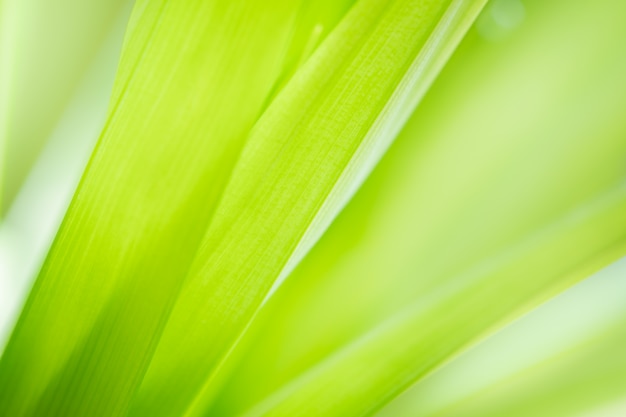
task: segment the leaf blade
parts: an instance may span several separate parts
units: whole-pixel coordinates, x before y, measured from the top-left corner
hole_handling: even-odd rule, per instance
[[[26,415],[39,412],[84,415],[114,415],[123,413],[147,365],[154,339],[194,252],[214,203],[250,126],[280,70],[280,62],[295,7],[271,1],[262,5],[218,1],[209,3],[169,2],[160,14],[158,3],[142,4],[141,12],[160,22],[156,31],[149,32],[150,42],[145,42],[145,32],[133,32],[139,39],[126,44],[130,54],[141,54],[141,59],[127,58],[128,80],[119,78],[110,119],[0,364],[0,381],[3,412],[12,415]],[[230,47],[241,48],[242,59],[226,61],[218,68],[212,63],[230,55]],[[229,76],[247,70],[254,64],[256,71],[246,84]],[[256,13],[240,13],[248,6],[257,8],[268,19],[258,20]],[[109,401],[98,403],[100,389],[109,393]],[[153,286],[151,279],[159,279],[159,286]],[[217,139],[205,141],[207,135]]]

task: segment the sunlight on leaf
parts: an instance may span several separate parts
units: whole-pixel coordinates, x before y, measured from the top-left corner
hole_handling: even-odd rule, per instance
[[[626,79],[626,56],[618,45],[626,36],[626,4],[612,0],[316,0],[137,0],[129,17],[123,12],[130,1],[0,0],[0,158],[0,180],[7,188],[0,228],[0,326],[9,327],[21,303],[26,302],[0,359],[0,414],[9,416],[128,417],[441,415],[474,417],[528,415],[566,417],[620,406],[624,320],[617,308],[588,314],[575,310],[595,295],[589,283],[578,299],[563,307],[570,287],[626,254]],[[531,329],[515,333],[534,315],[514,321],[544,302]],[[123,25],[125,33],[114,84],[112,75]],[[554,319],[547,305],[565,311]],[[38,274],[28,298],[21,295]],[[556,326],[560,330],[543,338],[541,334]]]
[[[583,48],[568,48],[563,26],[553,30],[554,13],[531,14],[527,26],[507,43],[490,44],[471,34],[376,172],[300,268],[263,313],[244,344],[250,348],[239,353],[243,359],[216,407],[216,413],[230,413],[262,399],[410,303],[426,307],[446,300],[446,293],[457,291],[469,301],[472,293],[458,284],[459,278],[493,264],[499,253],[524,241],[530,246],[541,243],[541,230],[557,227],[558,219],[604,194],[615,194],[613,214],[604,231],[597,229],[598,247],[581,234],[581,242],[592,259],[604,245],[616,245],[609,257],[596,264],[596,268],[623,253],[619,242],[625,235],[619,213],[626,155],[621,109],[625,106],[624,57],[609,49],[599,50],[592,41]],[[513,311],[534,303],[573,280],[546,271],[561,262],[572,262],[570,269],[584,258],[567,257],[563,241],[542,255],[546,275],[520,270],[523,275],[503,277],[502,301],[521,297],[524,284],[529,298]],[[624,27],[614,8],[594,10],[595,14],[580,12],[580,19],[588,19],[586,26],[575,20],[569,22],[570,35],[582,32],[603,39],[618,38]],[[464,317],[464,310],[447,302],[450,312],[457,310],[456,326],[469,330],[474,320],[477,333],[468,335],[466,342],[481,334],[479,321]],[[498,318],[507,311],[498,309],[496,299],[484,299],[484,316]],[[415,350],[411,364],[416,367],[425,360],[436,362],[434,353],[427,355]],[[598,68],[612,68],[602,79],[593,78]],[[435,323],[444,320],[434,313],[423,313]],[[422,329],[408,332],[422,337],[428,343]],[[329,381],[324,379],[329,391],[337,387]],[[389,351],[381,348],[380,357],[389,357]],[[483,286],[494,285],[487,274]],[[455,351],[449,344],[442,353]],[[372,367],[373,356],[363,366]],[[521,260],[510,265],[524,266]],[[335,396],[348,396],[340,390]],[[318,391],[315,398],[326,398]],[[583,268],[577,279],[585,277]]]

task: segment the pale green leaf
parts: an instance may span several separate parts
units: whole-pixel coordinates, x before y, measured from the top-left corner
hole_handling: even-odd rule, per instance
[[[624,408],[623,404],[626,399],[626,387],[623,382],[626,372],[626,357],[623,352],[626,347],[626,318],[602,334],[577,346],[573,346],[567,351],[533,367],[525,370],[505,381],[501,381],[498,385],[478,394],[474,397],[438,414],[438,416],[471,417],[499,417],[504,415],[514,417],[532,416],[547,417],[594,416],[594,411],[598,411],[598,416],[617,417],[623,415]],[[617,403],[622,405],[617,411],[611,412],[611,406]],[[609,409],[602,413],[604,407]]]
[[[623,278],[626,271],[626,257],[546,303],[506,328],[456,358],[429,377],[416,384],[379,413],[378,417],[391,417],[400,415],[423,416],[543,416],[547,417],[590,416],[620,417],[626,395],[623,377],[626,373],[623,351],[626,344],[624,333],[626,282]]]
[[[487,264],[482,265],[457,279],[458,287],[439,295],[428,305],[417,304],[338,352],[288,385],[245,415],[263,415],[282,416],[318,414],[332,416],[363,415],[371,413],[442,362],[450,358],[455,352],[493,326],[500,325],[514,312],[521,310],[531,299],[540,300],[546,296],[545,282],[558,288],[580,279],[626,250],[626,240],[622,234],[626,224],[623,213],[626,208],[626,187],[622,187],[576,212],[566,216],[562,222],[551,227]],[[553,259],[549,265],[545,259]]]
[[[0,225],[0,350],[4,350],[5,343],[57,231],[106,119],[107,108],[119,58],[123,36],[130,9],[119,16],[83,79],[78,83],[76,91],[24,183]]]
[[[0,183],[4,196],[0,212],[3,216],[15,197],[83,77],[118,17],[130,4],[131,0],[100,0],[94,1],[72,0],[3,0],[0,21],[0,89],[2,96],[0,107],[0,143],[4,135],[5,160],[4,177]]]

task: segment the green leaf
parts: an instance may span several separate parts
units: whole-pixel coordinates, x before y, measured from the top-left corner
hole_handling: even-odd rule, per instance
[[[621,6],[607,3],[605,8],[577,2],[576,18],[556,28],[552,24],[566,6],[551,3],[547,12],[529,14],[528,24],[506,42],[494,44],[479,40],[474,31],[375,173],[316,247],[260,315],[237,355],[243,358],[214,408],[216,415],[234,415],[302,375],[335,360],[333,354],[409,305],[446,305],[450,312],[424,310],[425,322],[439,323],[452,314],[458,329],[447,327],[448,340],[424,335],[424,343],[433,342],[435,351],[430,356],[417,349],[405,363],[418,370],[433,369],[454,353],[495,326],[502,317],[512,318],[593,270],[582,268],[577,276],[568,276],[566,271],[586,259],[596,268],[622,254],[626,230],[618,211],[622,204],[619,190],[624,181],[625,127],[622,116],[626,86],[622,76],[626,62],[613,48],[598,49],[595,45],[623,37]],[[506,259],[505,252],[542,242],[532,240],[555,227],[569,215],[612,193],[617,196],[598,221],[606,225],[590,240],[579,224],[578,254],[556,235],[544,242],[545,254],[528,252],[526,261]],[[375,392],[341,378],[328,364],[328,374],[310,383],[321,390],[307,399],[323,407],[342,396],[352,400],[357,410],[377,407],[411,380]],[[459,294],[459,306],[479,299],[480,292],[460,287],[459,279],[496,261],[511,262],[506,268],[531,268],[531,256],[537,271],[526,279],[510,269],[482,277],[485,287],[498,278],[509,284],[497,295],[484,299],[484,311],[471,313],[446,300],[441,293],[467,290],[465,302]],[[379,362],[395,360],[388,352],[404,343],[399,337],[361,363],[366,370]],[[286,405],[299,396],[296,382]],[[408,343],[419,330],[411,329],[405,336]],[[508,308],[498,304],[498,296],[510,301]],[[587,38],[586,44],[577,44],[575,36]],[[476,317],[472,335],[469,317]],[[334,403],[347,415],[351,412]],[[337,387],[354,389],[349,393]],[[604,77],[595,75],[602,68]]]
[[[451,408],[443,411],[437,416],[482,417],[495,417],[504,415],[518,417],[531,415],[539,417],[566,417],[574,415],[595,415],[591,413],[597,411],[599,416],[618,416],[624,413],[623,403],[626,392],[624,385],[624,375],[626,375],[626,359],[623,353],[626,345],[626,319],[601,334],[533,367],[525,370],[496,386],[479,393],[469,401],[465,401],[459,404],[460,408]],[[610,409],[616,403],[622,406],[612,413]],[[601,410],[608,405],[608,409],[605,414]]]
[[[80,0],[3,0],[0,20],[0,89],[2,96],[0,107],[0,141],[5,153],[5,164],[0,184],[3,196],[0,213],[3,216],[13,201],[80,82],[114,23],[130,4],[130,0],[100,0],[87,2]]]
[[[85,78],[78,83],[76,91],[27,178],[0,225],[0,314],[0,351],[4,349],[7,340],[67,209],[106,119],[108,100],[110,96],[130,8],[119,16],[94,60],[86,71]]]
[[[13,32],[12,24],[14,23],[15,1],[7,0],[0,0],[0,91],[4,92],[0,96],[0,218],[2,218],[2,211],[5,204],[5,197],[6,153],[9,119],[10,95],[13,73],[13,69],[11,63],[14,56],[12,36]]]
[[[626,240],[623,232],[626,228],[623,212],[626,208],[626,187],[622,187],[567,216],[560,222],[511,250],[458,278],[456,283],[457,287],[435,295],[434,300],[426,304],[418,303],[354,342],[289,384],[245,415],[289,416],[312,408],[317,414],[330,416],[365,415],[372,412],[405,389],[418,378],[423,376],[492,326],[501,325],[510,315],[533,299],[540,300],[554,291],[546,290],[546,282],[553,287],[560,288],[585,277],[588,273],[626,251]]]
[[[252,3],[240,1],[190,2],[138,2],[121,65],[109,121],[0,363],[0,413],[8,415],[116,415],[124,412],[145,371],[160,330],[196,250],[217,200],[248,132],[280,72],[297,6],[278,1]]]
[[[179,414],[187,410],[187,415],[202,415],[209,406],[220,381],[219,371],[230,351],[273,286],[278,285],[324,231],[380,157],[482,5],[481,1],[446,2],[413,0],[393,2],[369,0],[357,3],[270,105],[253,129],[199,251],[186,283],[176,303],[130,415]]]
[[[623,357],[624,334],[626,282],[623,278],[626,267],[626,257],[617,262],[537,308],[511,325],[454,359],[432,375],[416,384],[381,411],[378,416],[410,415],[415,416],[535,416],[556,417],[576,415],[619,416],[626,389],[622,381],[626,364]],[[616,402],[619,406],[614,412],[610,412]]]
[[[301,12],[300,4],[280,0],[187,2],[162,0],[138,2],[129,26],[107,125],[0,363],[0,412],[11,415],[123,415],[137,391],[130,415],[202,414],[205,402],[210,403],[216,371],[278,278],[316,241],[386,149],[481,6],[483,1],[361,0],[331,33],[330,29],[349,6],[349,2],[318,3],[327,9],[310,19],[311,2]],[[294,30],[294,22],[301,22],[304,32]]]

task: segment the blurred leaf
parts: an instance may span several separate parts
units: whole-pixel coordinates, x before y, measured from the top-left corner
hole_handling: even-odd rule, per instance
[[[18,194],[0,225],[0,350],[4,350],[5,343],[28,293],[62,220],[105,121],[108,104],[119,58],[124,32],[130,11],[130,7],[122,11],[86,73],[85,78],[78,83],[78,88],[67,107]]]
[[[5,197],[4,187],[6,172],[6,152],[8,131],[10,98],[10,94],[12,82],[14,44],[12,39],[14,18],[14,12],[16,1],[12,0],[0,0],[0,90],[3,94],[0,94],[0,218],[1,220]]]
[[[88,68],[123,8],[128,6],[130,0],[103,0],[93,1],[71,0],[3,0],[3,4],[0,40],[2,55],[0,62],[0,88],[3,102],[0,106],[0,142],[5,134],[5,171],[0,186],[5,197],[0,207],[0,214],[4,215],[12,202],[44,145],[52,132]]]
[[[585,277],[587,273],[626,250],[623,234],[626,223],[622,215],[626,207],[626,186],[567,217],[562,224],[558,224],[492,261],[493,265],[483,265],[458,279],[460,286],[449,294],[442,294],[429,306],[417,304],[367,334],[291,383],[246,415],[294,415],[298,410],[311,409],[312,403],[317,414],[333,416],[362,415],[370,413],[401,392],[416,379],[423,376],[490,327],[501,324],[513,312],[520,309],[530,299],[542,297],[542,285],[565,285]]]
[[[626,372],[626,356],[624,352],[626,345],[626,318],[612,328],[578,346],[572,346],[570,350],[524,371],[462,403],[437,415],[442,416],[467,417],[474,416],[487,417],[512,416],[563,417],[589,415],[600,406],[626,400],[626,387],[624,383]],[[613,414],[615,417],[623,415],[623,407],[620,412]]]
[[[236,355],[243,358],[215,407],[216,415],[234,415],[285,385],[286,405],[294,404],[303,385],[314,396],[320,414],[331,413],[332,402],[349,397],[358,411],[373,409],[475,339],[624,253],[625,224],[622,217],[626,127],[621,112],[626,104],[625,57],[610,46],[612,40],[624,38],[623,6],[607,0],[603,6],[580,1],[529,6],[527,23],[497,44],[479,40],[475,31],[460,50],[379,167],[314,250],[266,307]],[[350,362],[350,353],[333,355],[380,323],[412,305],[417,310],[414,321],[434,330],[408,326],[405,334],[386,344],[370,335],[380,349],[360,362]],[[364,379],[370,369],[392,372],[382,365],[401,359],[390,354],[413,340],[432,352],[415,348],[400,362],[396,385],[376,386],[380,374],[371,375],[371,391]],[[359,372],[352,383],[331,370],[345,359]],[[574,217],[598,205],[598,217],[579,222]],[[465,288],[462,277],[475,276],[475,283]],[[502,292],[483,293],[491,287]],[[302,379],[289,385],[300,374]]]
[[[623,352],[626,344],[624,337],[626,282],[623,278],[626,270],[626,257],[541,306],[502,331],[464,353],[431,376],[418,383],[379,413],[379,417],[404,415],[419,416],[542,416],[557,417],[591,415],[597,410],[604,417],[623,415],[619,408],[612,412],[612,407],[626,399],[626,387],[623,382],[626,371]]]

